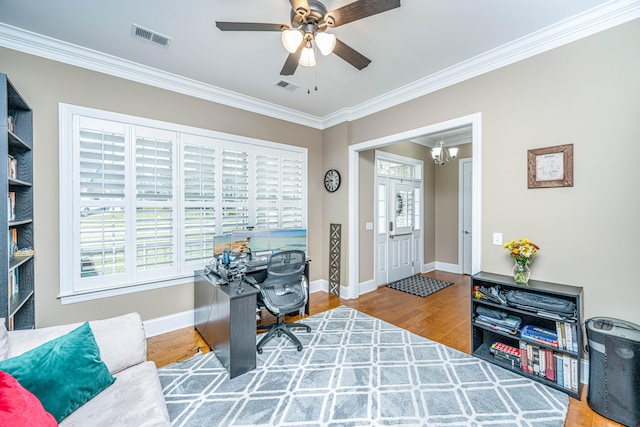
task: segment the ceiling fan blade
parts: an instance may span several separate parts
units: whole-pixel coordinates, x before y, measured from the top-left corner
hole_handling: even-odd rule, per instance
[[[236,22],[226,22],[216,21],[216,26],[222,31],[282,31],[284,27],[288,28],[288,26],[282,24],[262,23]]]
[[[367,58],[363,55],[358,52],[338,39],[336,39],[336,44],[333,53],[341,58],[359,70],[362,70],[370,64],[371,60]]]
[[[299,48],[294,53],[290,53],[287,58],[283,67],[279,75],[293,75],[296,71],[303,47],[302,43]]]
[[[310,9],[309,4],[307,0],[290,0],[293,12],[301,16],[306,16],[310,13]]]
[[[337,9],[329,12],[327,15],[333,17],[334,22],[333,27],[337,27],[348,23],[397,8],[401,6],[400,0],[358,0],[354,2]]]

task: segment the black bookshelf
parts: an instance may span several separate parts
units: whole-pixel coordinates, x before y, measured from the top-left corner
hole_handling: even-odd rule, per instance
[[[472,355],[564,392],[580,401],[582,386],[581,382],[583,338],[582,333],[582,287],[532,280],[526,285],[515,284],[514,277],[482,272],[471,277],[471,317]],[[577,309],[575,315],[564,318],[557,318],[553,314],[514,307],[504,303],[476,298],[473,291],[476,286],[495,289],[504,292],[511,290],[519,290],[554,297],[574,303]],[[517,332],[505,331],[483,323],[477,317],[477,307],[483,307],[499,310],[523,320]],[[558,345],[535,341],[520,334],[520,330],[525,324],[563,333],[558,336]],[[522,357],[518,361],[496,356],[490,347],[497,342],[519,349]],[[562,337],[566,329],[570,329],[572,346],[568,348],[568,338],[563,344]],[[565,366],[559,368],[557,363],[568,363],[570,376],[565,384]],[[539,357],[545,357],[545,362],[540,362]]]
[[[0,263],[0,277],[4,277],[5,288],[0,293],[0,317],[5,318],[7,329],[29,329],[35,327],[34,265],[35,259],[33,253],[17,256],[13,252],[18,249],[34,249],[33,224],[33,139],[32,110],[6,76],[0,73],[0,158],[0,176],[7,177],[7,185],[0,188],[0,224],[5,227],[4,244],[0,245],[0,259],[6,261]]]

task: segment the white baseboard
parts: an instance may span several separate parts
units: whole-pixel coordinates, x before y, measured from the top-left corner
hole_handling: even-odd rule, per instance
[[[581,359],[582,364],[581,362],[582,368],[580,382],[585,385],[587,385],[589,381],[589,360],[583,359]]]
[[[312,293],[320,291],[324,291],[328,293],[328,281],[323,279],[319,279],[321,280],[316,280],[309,283],[309,293]]]
[[[462,269],[461,265],[457,264],[446,263],[440,262],[436,262],[435,265],[435,269],[441,271],[459,274],[462,274]]]
[[[421,273],[425,273],[436,270],[436,262],[429,262],[431,263],[424,264],[422,268]]]
[[[147,338],[180,329],[194,326],[194,309],[149,320],[143,322],[145,333]]]
[[[462,269],[461,265],[441,262],[435,261],[436,262],[431,262],[423,265],[422,269],[422,273],[425,273],[436,270],[458,274],[462,274]]]
[[[375,291],[378,287],[375,282],[375,279],[372,279],[367,281],[359,283],[359,294],[361,295],[366,293]]]

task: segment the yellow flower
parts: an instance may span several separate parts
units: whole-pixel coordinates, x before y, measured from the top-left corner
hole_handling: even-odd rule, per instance
[[[504,248],[509,250],[510,257],[514,259],[518,264],[529,264],[533,262],[533,258],[539,249],[538,245],[537,245],[526,238],[519,238],[516,240],[512,240],[504,244]]]

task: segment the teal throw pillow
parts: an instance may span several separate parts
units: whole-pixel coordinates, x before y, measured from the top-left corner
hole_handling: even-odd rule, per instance
[[[0,369],[11,375],[24,387],[38,398],[47,412],[51,413],[59,422],[114,382],[115,380],[100,357],[100,352],[88,322],[63,336],[45,343],[16,357],[0,362]]]

